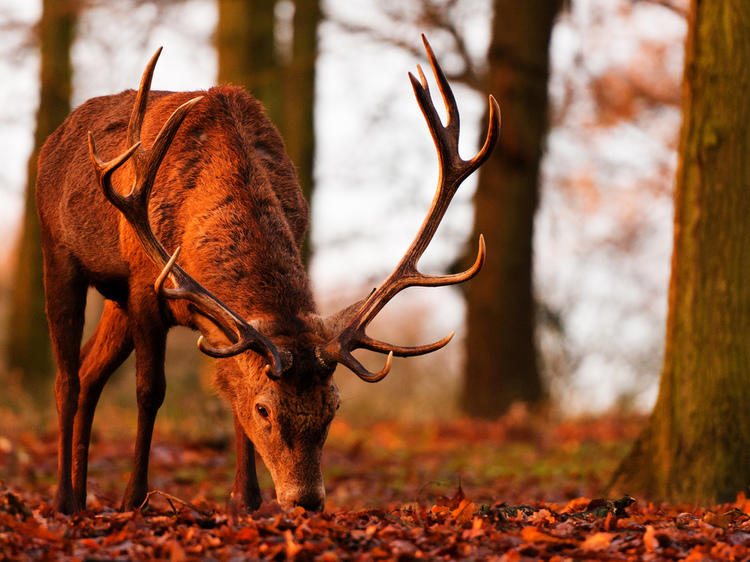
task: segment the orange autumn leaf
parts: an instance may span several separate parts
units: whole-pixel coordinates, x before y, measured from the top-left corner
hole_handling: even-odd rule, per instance
[[[294,559],[294,557],[304,548],[295,541],[291,530],[286,530],[284,533],[285,544],[286,550],[286,556],[289,560]]]
[[[643,540],[645,547],[648,552],[652,552],[658,548],[659,544],[658,540],[656,537],[655,528],[651,525],[647,525],[644,533]]]
[[[532,543],[561,543],[568,542],[563,539],[542,532],[535,526],[526,526],[521,531],[521,537],[524,541]]]
[[[585,510],[591,502],[590,498],[583,497],[579,497],[570,501],[561,512],[566,513],[573,513]]]
[[[544,508],[534,512],[530,517],[529,515],[528,521],[534,525],[554,524],[556,522],[554,518],[549,510]]]
[[[476,505],[471,501],[467,499],[462,499],[457,508],[452,511],[451,512],[452,517],[456,520],[460,522],[465,522],[471,520],[476,510]]]
[[[607,549],[610,545],[612,540],[616,535],[614,533],[602,532],[598,532],[586,538],[586,539],[581,546],[582,549],[590,551],[598,551]]]
[[[728,514],[719,514],[709,511],[703,517],[703,521],[708,524],[718,528],[727,529],[730,523],[730,518]]]

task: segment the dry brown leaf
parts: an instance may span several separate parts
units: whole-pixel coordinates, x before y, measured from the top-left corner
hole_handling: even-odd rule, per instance
[[[555,543],[555,544],[567,542],[566,540],[542,532],[535,526],[526,526],[521,531],[521,537],[524,541],[534,543]]]
[[[659,546],[659,544],[654,527],[651,525],[647,525],[643,537],[643,541],[647,551],[650,552],[654,552]]]
[[[612,539],[616,536],[614,533],[602,532],[598,532],[588,537],[581,546],[582,549],[590,551],[598,551],[605,550],[610,546]]]
[[[462,499],[458,506],[451,512],[451,516],[458,522],[466,522],[472,520],[473,516],[477,509],[476,505],[471,501],[467,499]]]
[[[724,529],[728,529],[730,522],[730,518],[727,513],[719,514],[709,511],[703,517],[703,521],[710,525]]]
[[[529,516],[528,521],[534,525],[554,524],[556,521],[549,510],[542,508]]]

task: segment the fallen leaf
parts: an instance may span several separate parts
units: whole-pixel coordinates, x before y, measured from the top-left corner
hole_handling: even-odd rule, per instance
[[[544,508],[542,508],[529,516],[528,521],[534,525],[554,524],[556,522],[550,511]]]
[[[590,498],[580,497],[570,501],[562,511],[564,513],[573,513],[583,511],[586,509],[591,502]]]
[[[535,526],[526,526],[521,531],[521,537],[524,541],[534,543],[563,543],[568,541],[542,532]]]
[[[586,539],[581,546],[582,549],[592,551],[598,551],[605,550],[610,546],[612,539],[616,536],[614,533],[602,532],[598,532],[586,538]]]
[[[471,501],[467,499],[462,499],[458,506],[451,512],[451,516],[458,522],[466,522],[472,519],[474,514],[477,510],[476,505]]]
[[[297,554],[304,548],[294,541],[293,533],[289,530],[286,530],[284,533],[286,552],[287,559],[293,560]]]
[[[703,521],[715,527],[726,529],[728,528],[730,521],[730,517],[726,514],[717,514],[713,512],[709,511],[703,517]]]
[[[170,562],[184,562],[187,558],[185,551],[177,540],[172,540],[167,544],[167,548],[169,553],[170,558]]]

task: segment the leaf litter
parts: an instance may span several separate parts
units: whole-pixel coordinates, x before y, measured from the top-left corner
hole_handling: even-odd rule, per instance
[[[638,429],[624,435],[609,425],[622,427],[622,420],[597,420],[588,431],[574,425],[543,430],[552,436],[532,432],[509,438],[495,422],[457,422],[427,429],[392,425],[369,429],[379,437],[370,439],[343,425],[334,428],[325,461],[330,501],[326,512],[314,513],[298,508],[287,510],[270,501],[251,514],[231,517],[222,497],[231,486],[232,448],[159,436],[163,451],[154,455],[150,495],[138,511],[120,512],[115,507],[127,474],[128,440],[99,442],[93,449],[88,511],[68,517],[55,513],[49,503],[54,489],[55,437],[5,436],[11,444],[0,458],[0,559],[15,560],[316,560],[497,560],[741,560],[750,558],[750,501],[741,493],[735,503],[703,508],[651,504],[629,497],[607,498],[595,494],[616,465],[618,447],[606,448],[607,441],[617,441],[625,448]],[[519,466],[515,473],[498,471],[493,455],[502,453]],[[575,455],[593,444],[597,458]],[[429,478],[453,475],[452,481],[432,482]],[[263,484],[265,497],[273,496],[267,481]],[[574,459],[561,462],[561,449]],[[598,467],[590,472],[586,462]]]

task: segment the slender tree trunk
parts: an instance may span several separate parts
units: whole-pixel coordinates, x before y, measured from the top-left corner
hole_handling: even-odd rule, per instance
[[[35,203],[35,190],[38,152],[43,142],[69,114],[72,73],[70,54],[77,15],[77,0],[44,0],[39,28],[40,66],[40,103],[37,111],[33,150],[28,163],[24,209],[17,251],[17,260],[13,276],[12,299],[10,308],[8,330],[8,368],[23,371],[23,386],[34,396],[44,395],[51,389],[52,361],[44,304],[43,273],[40,230]]]
[[[293,24],[293,36],[292,55],[288,65],[285,95],[286,105],[285,126],[282,132],[290,158],[295,163],[301,187],[307,200],[311,202],[314,183],[315,133],[314,125],[315,73],[318,50],[318,27],[321,17],[320,0],[296,0]],[[307,262],[310,252],[308,235],[302,247],[303,260]]]
[[[315,144],[314,130],[315,68],[317,57],[317,31],[321,16],[320,0],[295,0],[290,41],[290,45],[283,45],[284,38],[277,35],[278,28],[276,14],[277,0],[218,0],[219,20],[217,35],[217,48],[219,55],[219,80],[243,86],[263,103],[271,120],[280,130],[290,157],[296,166],[301,186],[308,201],[312,198]],[[303,246],[303,260],[308,261],[309,246],[306,240]]]
[[[468,316],[467,361],[462,400],[463,410],[471,416],[493,417],[502,414],[513,402],[522,401],[535,405],[544,399],[545,394],[538,370],[533,326],[535,311],[532,287],[532,244],[533,222],[538,203],[540,163],[543,143],[547,130],[547,85],[549,69],[549,41],[553,23],[559,8],[559,2],[550,0],[531,0],[523,2],[496,0],[492,42],[490,46],[487,88],[499,101],[502,113],[501,143],[481,170],[475,201],[475,240],[481,232],[486,238],[488,252],[483,271],[468,286]]]
[[[658,399],[648,425],[619,469],[614,481],[617,489],[645,493],[649,499],[709,504],[733,500],[739,491],[747,491],[750,484],[750,278],[750,125],[750,103],[746,94],[750,88],[750,4],[745,0],[692,0],[685,64],[683,121],[675,198],[674,240],[664,363]]]

